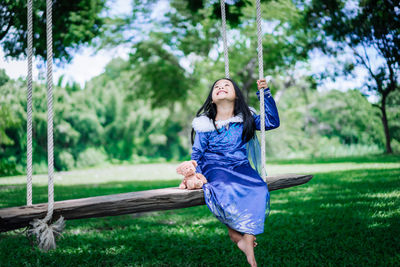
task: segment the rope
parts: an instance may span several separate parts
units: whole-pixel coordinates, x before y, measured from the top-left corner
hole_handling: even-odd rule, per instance
[[[65,225],[62,215],[53,225],[48,225],[52,218],[54,206],[54,179],[53,150],[54,152],[53,143],[53,94],[52,87],[53,83],[52,68],[52,63],[53,59],[52,52],[52,0],[46,0],[46,23],[47,45],[47,103],[48,125],[47,129],[48,143],[48,208],[46,217],[42,220],[36,219],[30,224],[34,227],[28,232],[31,234],[36,234],[39,248],[45,251],[56,248],[55,240],[55,236],[60,235]]]
[[[227,45],[226,28],[226,23],[225,4],[225,0],[220,0],[221,10],[222,24],[222,28],[221,30],[223,38],[224,53],[225,71],[225,77],[229,78],[229,66],[228,49]]]
[[[27,205],[30,206],[32,205],[32,33],[32,0],[28,0],[28,60],[28,76],[27,99]]]
[[[263,180],[266,181],[266,172],[265,161],[266,163],[265,154],[265,119],[264,96],[264,88],[260,92],[260,111],[261,123],[260,121],[261,129],[261,162],[262,170],[261,168],[262,176]],[[263,70],[263,63],[262,40],[261,13],[260,0],[256,0],[257,18],[257,28],[258,50],[258,57],[259,75],[259,79],[264,79]],[[225,69],[225,76],[229,79],[229,63],[227,42],[226,31],[226,23],[225,4],[225,0],[220,0],[222,22],[222,26],[221,33],[222,31],[224,49]]]
[[[261,132],[261,152],[262,172],[263,180],[266,181],[265,161],[265,119],[264,96],[264,91],[263,87],[260,91],[260,114],[261,120],[260,124]],[[263,79],[264,75],[263,74],[263,63],[262,40],[262,36],[261,17],[261,13],[260,0],[256,0],[257,22],[257,26],[258,48],[258,59],[259,75],[259,79]]]
[[[53,82],[52,71],[52,59],[53,61],[52,52],[52,0],[47,0],[46,9],[46,18],[47,48],[47,93],[48,125],[47,129],[48,141],[48,212],[45,218],[45,222],[49,221],[52,217],[54,204],[54,187],[53,182],[54,178],[53,157],[53,95],[52,86]]]

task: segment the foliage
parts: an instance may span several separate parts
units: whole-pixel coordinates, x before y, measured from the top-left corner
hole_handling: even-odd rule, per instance
[[[61,151],[57,156],[55,159],[55,165],[57,169],[62,170],[69,170],[74,168],[75,162],[74,158],[73,158],[72,154],[66,151]],[[80,159],[83,163],[85,161],[79,158],[79,161]],[[82,154],[78,155],[81,156],[81,155]],[[95,158],[94,160],[96,160]]]
[[[53,108],[54,112],[54,158],[56,170],[67,170],[75,166],[80,167],[92,166],[108,159],[115,159],[129,161],[135,163],[135,159],[142,162],[142,157],[152,158],[177,159],[188,154],[182,146],[178,132],[182,129],[180,118],[171,116],[172,111],[167,108],[151,108],[150,100],[134,99],[137,97],[125,87],[130,81],[131,73],[125,73],[121,70],[117,77],[113,77],[120,67],[114,60],[107,68],[106,72],[87,84],[85,89],[71,90],[74,86],[68,84],[66,88],[54,86]],[[4,115],[0,119],[4,136],[0,148],[1,168],[0,175],[8,175],[21,173],[26,165],[26,86],[23,80],[11,80],[0,87],[0,110]],[[47,161],[47,105],[45,85],[34,83],[33,94],[33,162],[40,165]]]
[[[187,90],[193,90],[192,95],[204,95],[213,81],[224,76],[224,66],[220,27],[221,22],[218,13],[220,9],[219,2],[206,4],[195,1],[174,0],[169,2],[170,10],[164,16],[150,20],[149,15],[159,1],[134,1],[132,14],[115,18],[109,18],[103,28],[98,44],[98,49],[123,45],[132,47],[131,57],[131,67],[136,74],[131,78],[136,84],[140,83],[141,98],[151,98],[158,106],[168,102],[183,99],[188,103],[186,96],[191,97]],[[263,2],[263,20],[270,28],[263,36],[264,71],[274,77],[285,75],[297,64],[308,59],[308,52],[317,45],[312,31],[305,32],[301,24],[300,10],[289,1],[283,0],[278,2],[268,1]],[[257,32],[255,20],[255,7],[251,6],[249,1],[235,1],[227,6],[228,31],[229,49],[230,75],[241,87],[247,97],[255,86],[258,77],[257,68]],[[183,71],[183,64],[185,64],[189,71]]]
[[[61,44],[55,43],[57,56],[66,57],[67,46],[77,41],[87,41],[99,33],[98,49],[127,44],[131,49],[128,60],[116,58],[109,62],[102,74],[92,79],[82,89],[75,81],[62,86],[63,76],[54,87],[54,157],[56,170],[67,170],[74,167],[94,166],[102,161],[135,163],[153,161],[185,160],[190,157],[190,123],[194,115],[205,99],[213,80],[224,76],[224,67],[218,3],[206,4],[202,2],[175,0],[170,2],[171,10],[162,18],[155,18],[153,24],[149,22],[149,15],[158,1],[134,1],[132,14],[126,16],[98,18],[104,2],[86,0],[70,6],[83,9],[69,13],[68,7],[59,18],[62,22],[72,16],[76,18],[59,29],[65,29],[62,35],[69,40],[61,39]],[[304,10],[288,0],[263,1],[263,23],[268,26],[263,36],[264,72],[273,77],[269,85],[277,101],[281,122],[281,127],[267,133],[267,148],[268,158],[316,157],[332,155],[358,155],[383,152],[385,140],[378,113],[366,99],[357,90],[322,92],[316,90],[319,79],[312,75],[297,78],[293,72],[307,63],[309,51],[326,43],[318,28],[311,27],[306,23]],[[23,173],[26,165],[26,81],[9,79],[0,69],[0,175]],[[259,104],[256,94],[257,64],[255,9],[248,0],[227,4],[230,67],[230,74],[242,89],[250,105],[258,108]],[[44,84],[34,83],[33,108],[33,156],[34,172],[46,171],[47,153],[47,115],[46,90]],[[398,91],[393,91],[387,98],[387,115],[394,151],[400,150],[399,99]],[[3,5],[23,7],[21,1],[7,2]],[[35,15],[44,7],[44,3],[39,3]],[[45,23],[42,16],[36,23]],[[81,23],[86,17],[91,23]],[[89,5],[95,7],[88,12]],[[43,53],[43,47],[36,52]]]
[[[70,62],[72,58],[72,52],[81,46],[89,44],[99,33],[104,22],[104,18],[100,16],[101,12],[106,9],[105,0],[71,0],[69,1],[52,1],[53,5],[52,12],[53,36],[54,50],[53,48],[54,58],[61,61]],[[4,0],[0,2],[0,43],[7,57],[18,58],[25,54],[25,49],[27,46],[27,1],[17,0]],[[33,1],[33,53],[44,59],[46,58],[46,1]]]
[[[180,65],[178,60],[175,56],[164,49],[162,44],[159,40],[142,41],[136,45],[133,53],[131,53],[130,58],[131,67],[133,71],[132,76],[132,80],[135,84],[136,89],[135,94],[143,99],[149,99],[152,104],[152,108],[163,106],[167,106],[171,101],[183,101],[187,98],[188,89],[196,78],[190,78],[185,69]]]
[[[386,153],[392,153],[391,142],[391,135],[386,108],[388,96],[395,91],[400,91],[399,77],[400,73],[400,26],[399,5],[392,1],[378,1],[374,0],[352,1],[335,0],[331,1],[294,1],[304,8],[303,14],[306,27],[322,32],[320,49],[327,54],[337,56],[347,49],[354,55],[336,65],[337,72],[352,76],[357,68],[365,69],[367,75],[361,90],[367,95],[377,95],[380,102],[374,105],[380,109],[384,133],[386,137]],[[329,76],[324,69],[323,76]],[[338,76],[336,72],[333,76]]]
[[[81,168],[84,167],[89,167],[98,165],[106,161],[107,157],[107,156],[103,148],[99,149],[91,147],[85,150],[79,154],[77,161],[77,167]]]
[[[365,98],[358,90],[349,90],[345,92],[334,90],[322,92],[307,90],[306,96],[299,90],[300,85],[288,88],[278,102],[278,107],[281,120],[281,124],[279,128],[266,133],[267,141],[267,153],[269,157],[290,158],[313,156],[314,157],[329,156],[363,155],[371,153],[380,153],[384,151],[385,138],[378,112]],[[399,140],[400,136],[396,135],[392,140]]]
[[[83,168],[100,164],[105,161],[117,162],[126,161],[133,163],[146,162],[157,159],[172,160],[184,160],[190,158],[190,144],[189,140],[190,122],[196,109],[201,103],[202,99],[191,95],[187,103],[175,102],[170,108],[164,107],[152,108],[151,101],[136,97],[137,87],[131,81],[133,71],[128,68],[130,60],[115,59],[107,66],[106,71],[89,82],[84,89],[76,89],[70,84],[65,87],[54,86],[54,158],[56,170],[68,170],[75,167]],[[357,155],[382,152],[384,144],[384,138],[377,112],[372,106],[357,90],[320,92],[307,88],[305,93],[299,89],[302,85],[298,82],[286,90],[277,103],[281,119],[281,126],[277,129],[267,132],[267,158],[279,158]],[[1,175],[9,175],[23,173],[26,165],[26,87],[24,81],[11,79],[0,88],[0,111],[8,115],[0,117],[3,124],[2,130],[6,137],[1,139],[0,154]],[[33,153],[34,173],[46,172],[47,152],[47,114],[46,89],[44,85],[34,83],[33,98]],[[254,93],[251,97],[251,105],[258,108],[259,103]],[[393,117],[398,116],[398,109],[388,112]],[[396,134],[392,139],[399,143],[400,137]],[[273,88],[278,88],[282,85],[277,80]]]

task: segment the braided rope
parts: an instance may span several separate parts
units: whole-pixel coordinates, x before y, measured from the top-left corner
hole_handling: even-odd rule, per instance
[[[28,0],[28,43],[27,41],[28,47],[28,71],[27,102],[27,204],[28,206],[32,205],[32,37],[33,33],[32,28],[32,0]]]
[[[265,165],[266,161],[265,156],[265,123],[264,92],[263,88],[260,92],[260,111],[261,123],[260,121],[261,129],[261,147],[262,177],[265,182],[266,180],[266,169]],[[257,20],[257,24],[258,58],[259,75],[259,79],[263,79],[264,74],[263,73],[263,62],[262,39],[261,14],[260,0],[256,0]],[[226,23],[225,4],[225,0],[220,0],[221,9],[222,25],[222,30],[221,28],[223,39],[224,48],[225,70],[225,76],[229,79],[229,66],[228,51],[226,33]]]
[[[264,89],[260,89],[260,113],[261,121],[260,125],[261,131],[261,152],[262,172],[263,180],[266,181],[265,160],[266,162],[265,155],[265,119],[264,96]],[[257,26],[258,48],[258,59],[259,75],[259,79],[263,79],[263,59],[262,42],[262,38],[261,15],[261,11],[260,0],[256,0],[257,22]]]
[[[222,25],[221,31],[223,38],[224,53],[225,71],[225,77],[229,78],[229,66],[228,49],[227,44],[226,27],[226,23],[225,4],[225,0],[220,0],[221,9]]]
[[[46,9],[46,22],[47,44],[47,98],[48,120],[47,134],[48,136],[48,211],[46,216],[44,220],[47,222],[50,220],[53,214],[54,202],[54,172],[53,161],[54,163],[53,154],[53,92],[52,87],[53,83],[52,68],[53,55],[52,54],[52,0],[47,0]]]
[[[52,65],[53,58],[52,51],[52,0],[46,0],[46,28],[47,50],[47,111],[48,119],[47,121],[48,125],[47,129],[48,149],[48,206],[47,213],[44,219],[35,219],[31,222],[32,228],[28,232],[28,234],[32,234],[37,236],[39,248],[45,251],[56,248],[55,236],[60,235],[65,226],[64,220],[62,216],[52,225],[49,223],[52,219],[54,207],[54,167],[53,163],[54,161],[53,153],[54,149],[53,144],[53,91],[52,84],[53,86]],[[29,5],[32,5],[31,1]]]

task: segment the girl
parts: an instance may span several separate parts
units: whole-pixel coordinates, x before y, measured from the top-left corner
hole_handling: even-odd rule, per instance
[[[251,266],[257,266],[253,249],[257,244],[255,235],[263,233],[265,218],[270,213],[270,196],[267,184],[260,176],[259,144],[255,130],[260,130],[260,115],[256,115],[255,109],[247,105],[241,91],[236,83],[227,77],[215,81],[204,104],[198,111],[192,122],[192,131],[191,135],[192,149],[191,159],[197,162],[196,172],[205,176],[208,182],[203,186],[205,201],[209,209],[221,222],[227,226],[229,235],[232,241],[246,254],[247,260]],[[280,122],[277,107],[264,78],[257,81],[258,87],[257,96],[260,101],[260,89],[264,90],[265,108],[265,130],[270,130],[279,127]],[[257,171],[250,164],[250,158]]]

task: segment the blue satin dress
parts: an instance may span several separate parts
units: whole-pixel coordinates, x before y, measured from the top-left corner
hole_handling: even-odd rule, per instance
[[[209,209],[219,221],[231,228],[243,234],[245,233],[255,235],[263,233],[265,218],[270,214],[270,195],[267,184],[256,170],[250,164],[246,143],[242,140],[243,122],[241,113],[229,119],[215,122],[220,133],[215,130],[211,119],[204,115],[197,117],[193,120],[192,125],[196,133],[191,155],[191,159],[196,160],[198,164],[195,171],[205,176],[208,182],[203,186],[205,201]],[[265,130],[270,130],[279,127],[280,122],[277,107],[268,87],[264,90],[265,108]],[[260,132],[260,115],[255,114],[255,109],[250,107],[256,124],[256,129]],[[260,92],[256,91],[257,96],[260,101]]]

